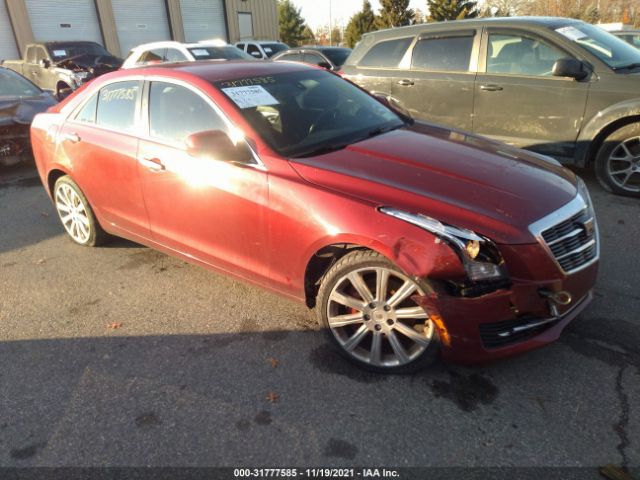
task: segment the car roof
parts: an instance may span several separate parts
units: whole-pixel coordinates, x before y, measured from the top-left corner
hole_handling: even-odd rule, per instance
[[[236,43],[248,44],[249,43],[257,44],[261,45],[266,44],[273,44],[275,43],[284,44],[283,42],[276,40],[242,40]]]
[[[170,76],[170,71],[196,76],[210,82],[216,82],[224,80],[271,75],[282,73],[288,73],[316,68],[305,64],[290,62],[268,62],[257,60],[230,60],[222,62],[218,60],[204,60],[206,61],[190,62],[167,63],[141,67],[135,69],[113,72],[118,77],[120,72],[126,72],[133,75],[148,74],[157,74]]]
[[[336,50],[351,50],[351,49],[347,47],[331,46],[311,45],[313,46],[305,46],[295,47],[288,49],[293,51],[300,50],[313,50],[317,51]]]
[[[152,42],[136,46],[133,50],[151,49],[162,48],[181,47],[188,48],[209,47],[214,46],[218,47],[233,46],[229,44],[222,43],[218,40],[206,40],[196,43],[183,43],[176,41],[164,41]]]
[[[555,29],[561,27],[570,25],[585,24],[585,22],[576,19],[561,17],[549,17],[523,16],[521,17],[502,17],[480,18],[430,23],[380,30],[364,34],[363,37],[370,36],[376,36],[380,34],[394,34],[394,36],[399,36],[403,34],[415,34],[422,31],[430,29],[437,29],[446,26],[452,29],[454,28],[467,26],[471,27],[486,26],[540,26]]]

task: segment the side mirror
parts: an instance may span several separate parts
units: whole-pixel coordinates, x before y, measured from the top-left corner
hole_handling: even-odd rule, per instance
[[[241,142],[234,144],[227,134],[220,130],[209,130],[195,133],[186,138],[187,152],[190,156],[210,158],[226,162],[247,164],[252,162],[253,158],[251,151],[245,143]]]
[[[317,64],[318,66],[327,70],[333,70],[333,68],[331,64],[327,62],[321,62]]]
[[[571,58],[558,59],[553,66],[552,72],[553,76],[574,78],[576,80],[583,80],[589,75],[589,71],[585,67],[584,63],[579,60]]]
[[[51,65],[51,64],[50,60],[46,59],[41,59],[39,63],[42,68],[48,69]]]
[[[412,121],[413,119],[410,112],[406,109],[400,105],[391,97],[387,95],[382,93],[377,92],[372,95],[384,105],[399,115],[404,119],[408,121]]]

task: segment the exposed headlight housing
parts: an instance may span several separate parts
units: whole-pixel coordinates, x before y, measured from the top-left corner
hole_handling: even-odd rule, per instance
[[[413,214],[389,207],[382,207],[378,209],[383,213],[405,221],[424,229],[436,235],[451,246],[460,257],[469,279],[475,282],[480,281],[488,281],[501,279],[506,277],[506,270],[498,249],[492,241],[467,229],[445,224],[431,217],[421,214]]]

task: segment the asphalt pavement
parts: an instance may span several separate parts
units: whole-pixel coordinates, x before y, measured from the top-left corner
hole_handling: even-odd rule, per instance
[[[640,460],[640,200],[614,196],[604,192],[590,174],[585,175],[596,205],[602,240],[601,267],[594,304],[566,329],[558,343],[528,354],[497,363],[470,368],[441,363],[411,376],[386,376],[363,372],[329,350],[313,314],[304,306],[124,240],[116,241],[103,248],[83,248],[72,243],[66,236],[34,170],[23,169],[0,172],[0,466],[394,466],[581,467],[585,478],[599,478],[597,467],[609,464],[639,468]]]

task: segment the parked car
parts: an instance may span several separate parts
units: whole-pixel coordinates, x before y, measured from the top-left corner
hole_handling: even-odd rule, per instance
[[[471,20],[427,24],[369,33],[365,35],[343,67],[344,76],[369,90],[385,95],[392,102],[405,108],[415,117],[466,130],[555,157],[562,162],[583,167],[594,162],[598,180],[608,190],[622,195],[640,196],[640,166],[638,162],[640,129],[637,112],[640,108],[640,52],[618,38],[595,26],[573,19],[524,17]]]
[[[238,42],[234,45],[241,50],[246,52],[254,58],[261,59],[268,59],[272,57],[276,54],[289,48],[289,46],[281,42],[275,41],[246,41]]]
[[[301,62],[320,66],[326,69],[337,71],[344,63],[352,50],[348,48],[338,47],[306,46],[285,50],[273,56],[271,60],[278,61],[290,61]]]
[[[612,34],[623,40],[636,48],[640,49],[640,30],[621,30],[619,31],[611,31]]]
[[[428,364],[440,350],[446,358],[472,362],[520,353],[550,343],[590,303],[600,253],[595,214],[584,182],[554,160],[462,132],[403,118],[363,90],[328,71],[301,64],[278,62],[206,62],[120,71],[103,76],[47,113],[36,117],[31,131],[38,172],[69,236],[80,245],[97,246],[109,234],[125,237],[197,264],[242,278],[315,307],[322,326],[340,352],[360,365],[381,371],[402,371]]]
[[[0,66],[0,166],[8,166],[32,159],[29,137],[29,128],[35,114],[45,111],[56,103],[55,99],[48,93],[44,91],[18,73]]]
[[[25,60],[5,61],[1,64],[23,75],[41,88],[52,92],[60,99],[90,80],[108,72],[116,70],[121,66],[122,60],[114,56],[100,45],[94,42],[82,41],[67,41],[63,42],[49,42],[30,44],[26,46]]]
[[[125,69],[153,64],[205,60],[228,60],[253,59],[250,55],[240,51],[235,47],[224,42],[216,41],[193,43],[182,43],[174,41],[164,41],[145,44],[135,47],[129,54],[121,67]]]

